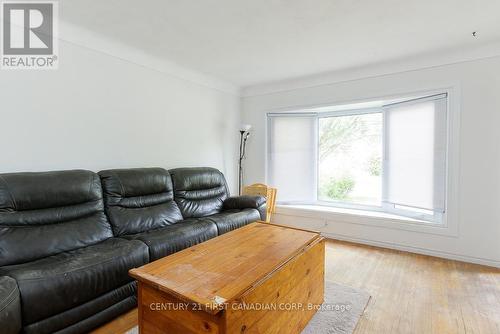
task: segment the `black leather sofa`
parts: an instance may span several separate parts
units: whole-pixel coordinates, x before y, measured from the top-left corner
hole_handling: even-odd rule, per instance
[[[168,171],[160,168],[106,170],[97,173],[81,170],[53,172],[0,174],[0,333],[84,333],[105,323],[136,306],[136,283],[127,275],[129,270],[258,220],[265,220],[265,198],[250,196],[230,197],[224,176],[218,170],[210,168],[181,168]]]

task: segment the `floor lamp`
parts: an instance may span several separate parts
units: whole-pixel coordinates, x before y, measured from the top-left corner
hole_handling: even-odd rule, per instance
[[[239,170],[238,190],[238,194],[240,195],[242,194],[243,174],[243,166],[242,164],[245,157],[246,149],[246,143],[248,138],[250,134],[251,125],[247,124],[243,124],[240,128],[240,139],[239,160],[239,166],[238,164]]]

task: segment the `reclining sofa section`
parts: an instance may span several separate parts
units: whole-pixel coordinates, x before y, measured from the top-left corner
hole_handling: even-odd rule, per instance
[[[84,333],[105,323],[136,306],[136,283],[127,275],[129,270],[258,220],[265,220],[265,198],[256,196],[230,197],[224,175],[214,168],[182,168],[169,171],[159,168],[105,170],[97,173],[81,170],[52,172],[0,174],[0,325],[3,333]]]

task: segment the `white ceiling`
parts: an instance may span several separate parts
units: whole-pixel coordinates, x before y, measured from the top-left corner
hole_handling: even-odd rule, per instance
[[[500,0],[250,0],[73,0],[60,2],[60,13],[61,19],[157,57],[165,58],[178,64],[223,79],[239,86],[246,86],[327,72],[359,67],[424,54],[456,49],[468,49],[500,40]],[[472,31],[478,31],[478,37],[472,37]]]

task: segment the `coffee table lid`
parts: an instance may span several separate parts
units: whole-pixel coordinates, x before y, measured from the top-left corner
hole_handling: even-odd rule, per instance
[[[246,291],[257,285],[309,245],[320,241],[322,238],[318,233],[264,223],[253,223],[200,244],[194,246],[130,271],[130,275],[141,282],[154,287],[171,295],[182,301],[199,304],[206,311],[213,314],[218,313],[224,303],[233,302]]]

